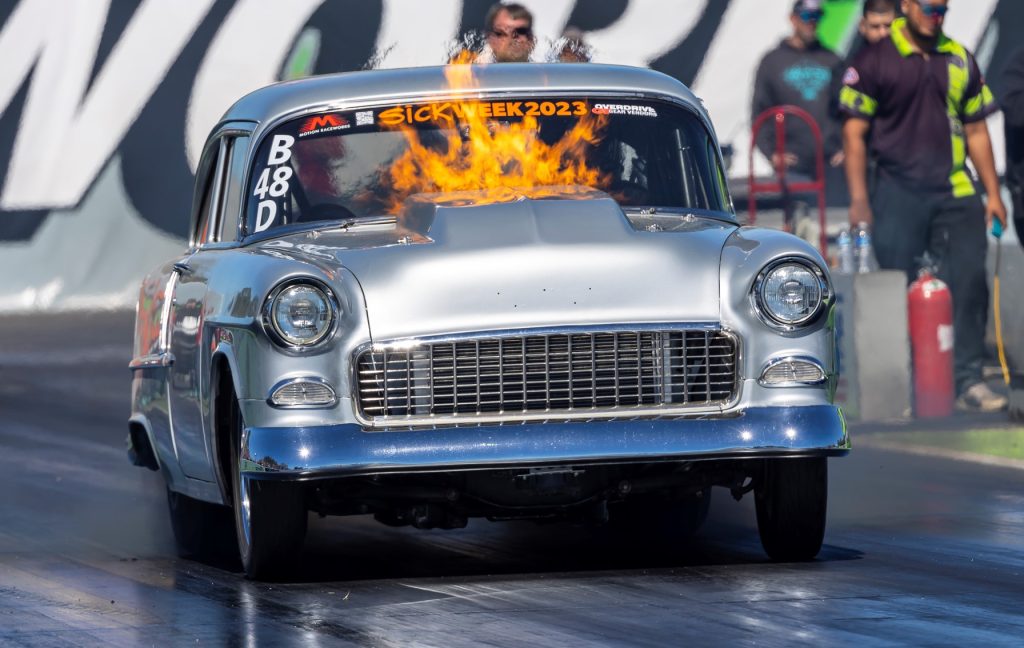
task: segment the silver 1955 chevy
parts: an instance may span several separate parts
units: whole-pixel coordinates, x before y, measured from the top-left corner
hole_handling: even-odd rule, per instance
[[[279,84],[253,92],[231,107],[207,140],[197,172],[188,248],[145,278],[138,302],[128,454],[135,463],[164,473],[172,522],[182,553],[201,556],[234,539],[249,577],[277,576],[301,550],[308,514],[372,514],[384,524],[436,528],[462,528],[469,517],[567,519],[677,536],[694,531],[707,515],[712,486],[755,495],[760,539],[770,558],[809,560],[821,549],[826,521],[827,459],[850,449],[843,416],[832,403],[836,373],[832,288],[826,264],[813,247],[784,232],[741,227],[734,216],[713,127],[700,102],[679,82],[650,70],[598,65],[494,65],[360,72]]]

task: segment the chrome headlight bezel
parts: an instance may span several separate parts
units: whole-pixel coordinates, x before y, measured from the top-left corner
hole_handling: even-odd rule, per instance
[[[265,299],[261,312],[261,322],[265,333],[277,345],[292,351],[304,352],[321,347],[333,338],[338,325],[340,310],[339,303],[333,291],[323,282],[312,277],[295,277],[280,282],[272,289]],[[279,297],[287,290],[297,286],[311,287],[321,293],[327,303],[330,315],[330,321],[320,334],[307,340],[300,340],[292,337],[281,331],[274,316]]]
[[[804,328],[816,322],[827,309],[832,299],[832,291],[830,283],[824,270],[816,263],[808,259],[800,257],[787,257],[775,260],[763,267],[756,277],[751,292],[751,300],[755,311],[760,319],[769,326],[779,331],[790,332]],[[819,296],[818,302],[809,314],[797,320],[789,321],[779,316],[767,306],[763,291],[767,280],[770,275],[781,267],[790,265],[798,266],[808,271],[818,280]]]

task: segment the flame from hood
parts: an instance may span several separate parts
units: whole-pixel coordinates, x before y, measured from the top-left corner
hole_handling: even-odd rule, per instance
[[[586,162],[587,149],[600,142],[608,117],[590,112],[579,117],[558,141],[548,144],[540,138],[538,118],[526,115],[519,121],[497,121],[486,117],[478,110],[464,110],[453,117],[456,126],[447,137],[447,147],[425,146],[417,130],[406,124],[399,125],[409,146],[385,171],[382,180],[388,191],[389,212],[398,213],[409,196],[419,193],[481,192],[485,201],[503,202],[518,199],[526,189],[530,196],[572,193],[605,184],[606,174]],[[444,70],[450,89],[466,91],[478,87],[473,72],[473,54],[463,52]]]

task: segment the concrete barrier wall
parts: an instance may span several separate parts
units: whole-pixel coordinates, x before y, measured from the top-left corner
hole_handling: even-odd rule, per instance
[[[395,67],[443,62],[452,41],[468,30],[479,28],[491,0],[138,0],[8,0],[0,4],[0,281],[0,311],[132,306],[139,278],[151,265],[182,250],[197,156],[207,133],[228,105],[243,93],[276,80],[376,66]],[[709,106],[723,142],[736,148],[734,175],[745,175],[752,78],[759,58],[787,33],[790,0],[522,0],[535,14],[539,58],[544,58],[566,25],[581,27],[597,61],[651,66],[690,84]],[[982,62],[994,76],[1014,44],[1015,28],[1024,25],[1024,4],[1017,0],[973,0],[952,5],[948,31],[977,49]],[[859,7],[858,0],[829,0],[830,15],[823,29],[828,42],[840,50],[848,46]]]

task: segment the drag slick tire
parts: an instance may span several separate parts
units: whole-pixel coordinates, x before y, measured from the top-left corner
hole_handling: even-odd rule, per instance
[[[819,553],[823,541],[826,521],[827,499],[827,458],[782,458],[764,460],[761,476],[755,488],[755,502],[759,534],[764,549],[771,559],[777,561],[809,561]]]
[[[222,505],[205,502],[182,494],[167,488],[168,510],[179,556],[207,561],[232,560],[235,555],[234,531],[231,508]]]
[[[239,554],[245,575],[250,579],[271,580],[286,577],[295,566],[307,529],[307,510],[301,484],[268,480],[255,479],[240,470],[243,424],[236,400],[232,399],[233,409],[231,413],[232,429],[231,462],[232,495],[235,525]]]

